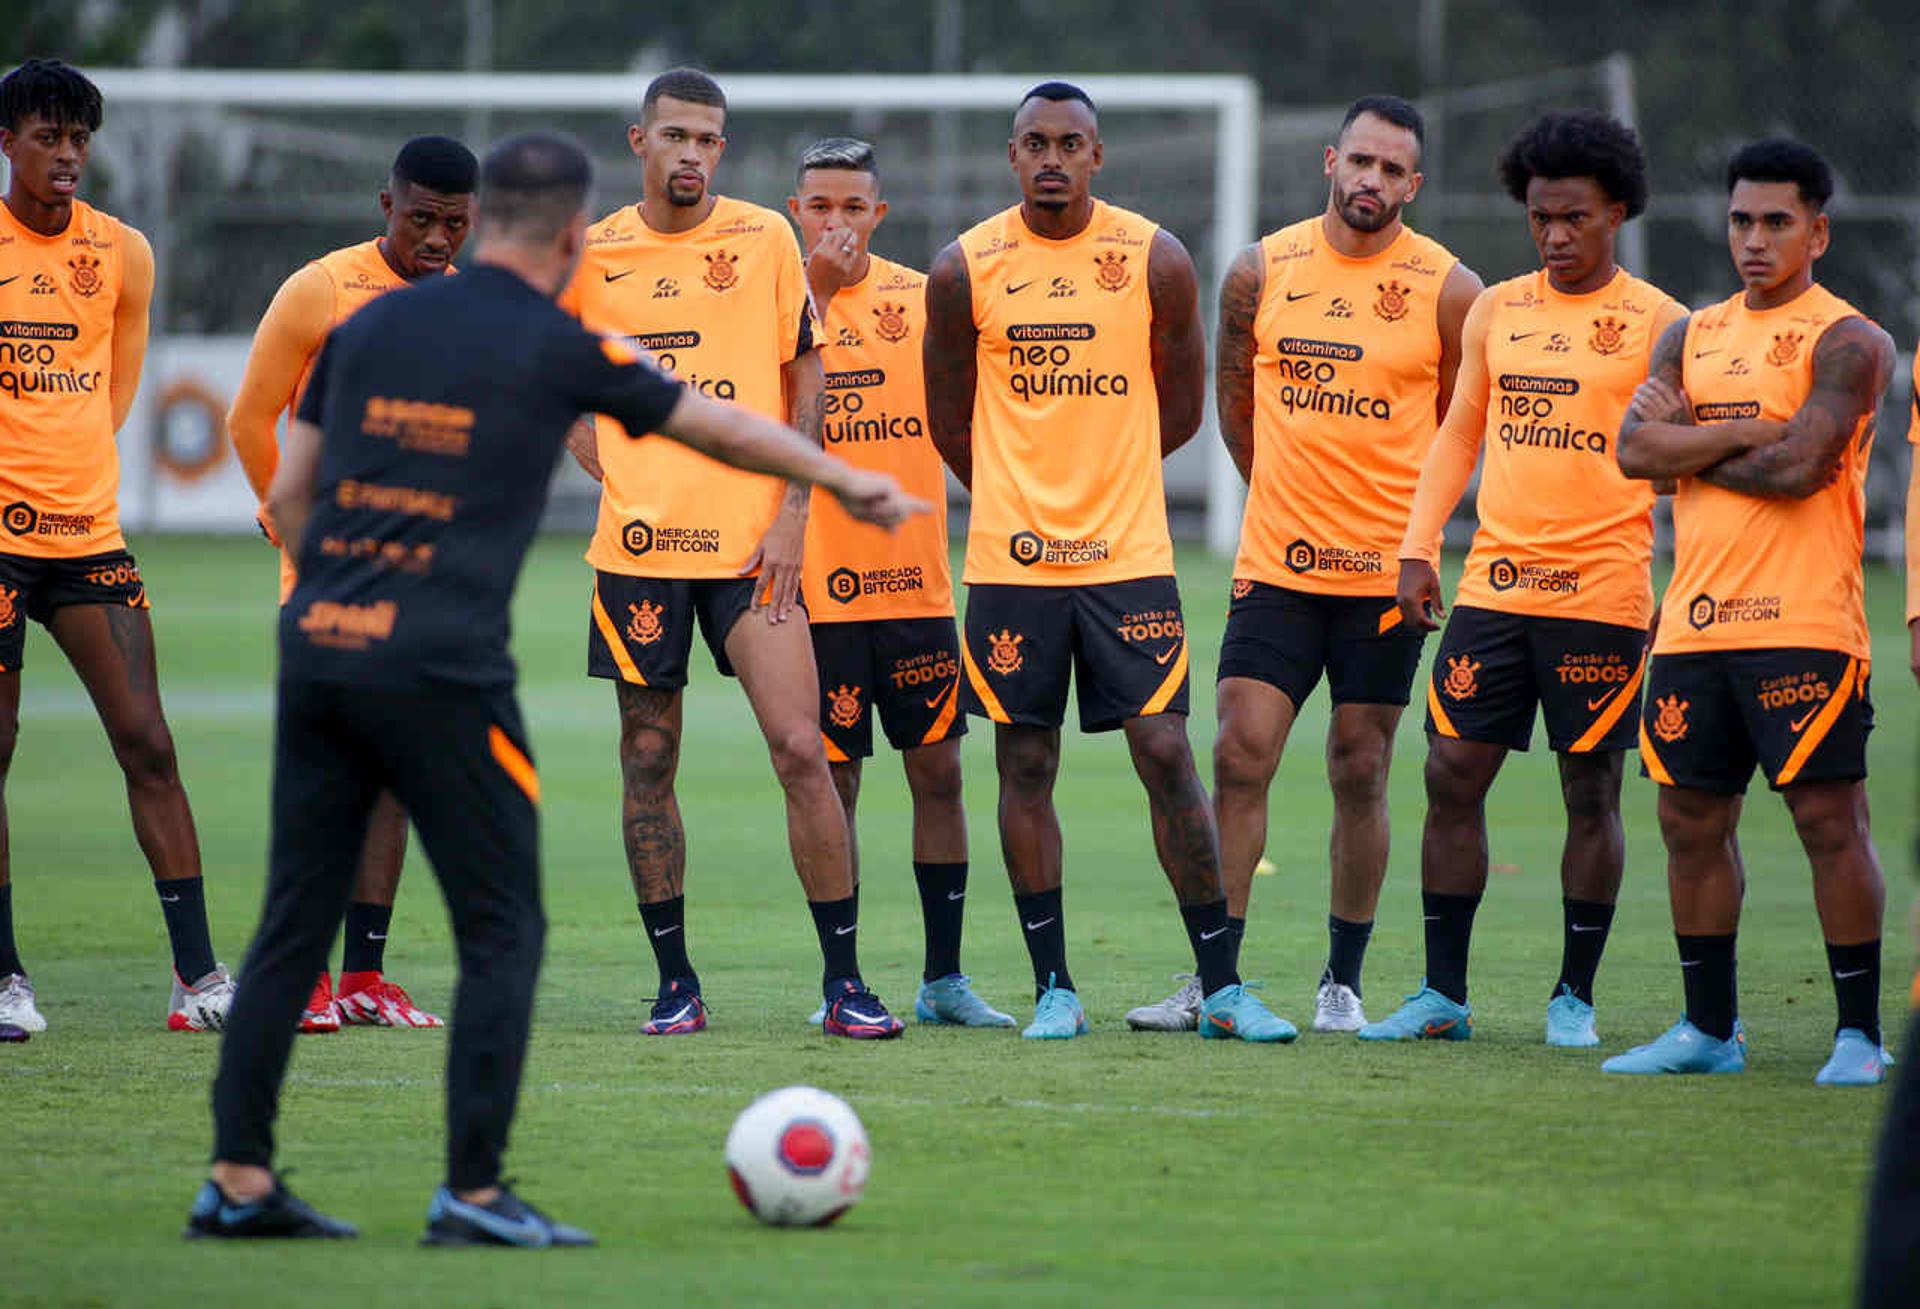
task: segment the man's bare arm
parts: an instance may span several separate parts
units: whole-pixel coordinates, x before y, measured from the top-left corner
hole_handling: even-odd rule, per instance
[[[927,327],[923,344],[923,361],[930,436],[938,452],[962,484],[970,488],[972,472],[971,431],[977,376],[978,331],[974,320],[969,276],[963,252],[957,242],[947,246],[934,261],[926,288]]]
[[[291,422],[267,496],[266,506],[289,556],[298,559],[305,529],[311,513],[316,486],[322,439],[321,429],[313,423],[297,419]]]
[[[113,430],[117,433],[128,416],[137,393],[149,337],[149,311],[155,274],[152,250],[145,236],[132,227],[122,224],[126,259],[121,292],[115,307],[111,351],[110,399]]]
[[[1437,327],[1441,344],[1435,422],[1443,422],[1449,409],[1462,357],[1462,333],[1467,314],[1485,287],[1477,274],[1463,263],[1456,263],[1444,281],[1437,303]]]
[[[1206,371],[1206,343],[1198,306],[1197,277],[1190,255],[1178,238],[1163,229],[1156,232],[1149,254],[1148,287],[1152,310],[1150,334],[1151,366],[1157,394],[1163,458],[1187,443],[1198,430],[1204,414]]]
[[[583,470],[597,482],[604,482],[604,471],[599,460],[596,425],[593,415],[581,415],[571,427],[566,438],[566,447]]]
[[[1261,246],[1257,243],[1244,249],[1236,258],[1223,283],[1219,298],[1219,317],[1215,348],[1216,408],[1222,440],[1243,480],[1250,482],[1256,450],[1254,427],[1254,363],[1257,352],[1255,324],[1264,287],[1264,265]]]
[[[1723,459],[1776,438],[1785,425],[1752,422],[1695,424],[1683,386],[1683,362],[1688,316],[1672,322],[1657,340],[1649,362],[1649,375],[1636,390],[1622,422],[1616,444],[1616,459],[1626,477],[1659,482],[1693,475]]]

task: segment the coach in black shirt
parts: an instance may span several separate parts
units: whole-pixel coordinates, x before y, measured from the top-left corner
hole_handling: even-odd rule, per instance
[[[471,270],[382,296],[335,331],[321,354],[269,494],[269,510],[299,567],[299,583],[282,612],[269,878],[265,908],[226,1027],[214,1093],[214,1168],[191,1209],[189,1237],[347,1237],[357,1232],[294,1198],[272,1173],[272,1123],[301,1008],[345,911],[373,798],[390,788],[408,811],[444,890],[458,943],[459,977],[447,1067],[448,1175],[429,1206],[428,1244],[588,1245],[587,1233],[550,1219],[500,1185],[501,1160],[517,1098],[545,927],[539,896],[538,781],[513,693],[508,606],[566,431],[581,412],[604,412],[646,439],[672,438],[733,465],[827,487],[858,517],[888,526],[924,508],[886,478],[848,468],[775,423],[684,389],[620,343],[587,332],[552,303],[584,247],[591,163],[569,137],[533,132],[496,144],[482,165],[478,249]]]

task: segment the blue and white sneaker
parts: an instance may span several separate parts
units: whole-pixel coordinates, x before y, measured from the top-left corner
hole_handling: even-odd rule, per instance
[[[1723,1041],[1713,1038],[1683,1018],[1655,1041],[1607,1059],[1602,1065],[1602,1072],[1635,1075],[1669,1074],[1725,1074],[1743,1072],[1745,1061],[1745,1038],[1743,1026],[1736,1019],[1732,1035]]]
[[[1199,1035],[1204,1039],[1237,1039],[1254,1043],[1293,1042],[1299,1033],[1292,1023],[1275,1015],[1244,984],[1236,983],[1220,988],[1204,998],[1198,1023]]]
[[[1832,1055],[1816,1076],[1815,1083],[1824,1086],[1864,1086],[1877,1084],[1884,1080],[1886,1067],[1894,1062],[1893,1058],[1882,1046],[1868,1038],[1863,1030],[1855,1028],[1843,1028],[1837,1032]]]
[[[1555,995],[1547,1006],[1545,1043],[1550,1046],[1568,1048],[1580,1048],[1596,1046],[1600,1043],[1595,1027],[1594,1009],[1592,1005],[1579,999],[1572,991],[1570,986],[1563,983],[1559,994]]]
[[[429,1209],[429,1224],[419,1243],[431,1246],[506,1246],[530,1249],[594,1246],[594,1238],[583,1230],[550,1218],[503,1185],[494,1200],[484,1205],[461,1201],[444,1185],[435,1191]]]
[[[1050,974],[1049,983],[1037,1002],[1033,1022],[1022,1031],[1023,1038],[1033,1040],[1065,1040],[1085,1034],[1089,1029],[1084,1010],[1075,992],[1054,986]]]
[[[188,1239],[351,1239],[360,1234],[354,1225],[320,1213],[288,1191],[282,1180],[275,1176],[273,1192],[249,1203],[236,1203],[210,1179],[204,1182],[195,1198],[183,1236]]]
[[[972,990],[969,976],[956,973],[920,984],[915,1001],[915,1018],[919,1023],[988,1028],[1008,1028],[1016,1025],[1013,1017],[990,1006]]]
[[[1423,983],[1420,991],[1408,996],[1400,1008],[1383,1020],[1365,1025],[1355,1033],[1358,1039],[1370,1041],[1394,1041],[1424,1039],[1463,1041],[1471,1039],[1472,1025],[1470,1006],[1452,1000]]]
[[[670,1036],[697,1033],[707,1027],[707,1011],[696,981],[682,978],[673,980],[654,998],[649,1019],[641,1027],[641,1034],[648,1036]]]

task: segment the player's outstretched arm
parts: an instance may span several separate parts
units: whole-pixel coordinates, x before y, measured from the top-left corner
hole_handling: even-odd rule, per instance
[[[110,397],[113,428],[116,434],[130,412],[139,386],[149,335],[149,310],[154,282],[154,261],[151,247],[142,233],[122,223],[125,264],[121,292],[115,306],[111,358]]]
[[[1463,332],[1466,318],[1486,287],[1477,274],[1463,263],[1456,262],[1445,280],[1437,300],[1437,329],[1441,344],[1436,399],[1436,422],[1443,421],[1449,410],[1463,356]]]
[[[1787,422],[1780,440],[1731,457],[1699,473],[1700,478],[1717,486],[1761,498],[1807,499],[1838,477],[1847,447],[1863,418],[1871,418],[1890,380],[1895,349],[1887,333],[1864,318],[1852,317],[1837,321],[1822,334],[1814,352],[1812,385],[1806,401]]]
[[[1683,358],[1689,317],[1681,317],[1659,336],[1649,362],[1649,375],[1636,390],[1621,425],[1616,444],[1616,458],[1622,473],[1629,478],[1658,481],[1694,475],[1731,455],[1780,438],[1785,424],[1754,420],[1696,425],[1683,386]]]
[[[930,436],[939,454],[963,485],[972,487],[971,430],[977,375],[978,330],[974,320],[969,275],[962,250],[957,242],[949,244],[935,259],[926,286],[927,327],[923,342],[923,363]]]
[[[1250,482],[1255,454],[1254,406],[1255,321],[1264,286],[1264,267],[1261,248],[1257,243],[1240,251],[1221,286],[1215,349],[1216,406],[1221,438],[1243,480]]]
[[[1204,413],[1206,374],[1206,344],[1197,301],[1197,278],[1191,257],[1178,238],[1161,228],[1155,234],[1149,254],[1148,279],[1152,309],[1151,364],[1157,393],[1163,458],[1187,443],[1199,429]]]
[[[332,291],[324,271],[311,263],[291,275],[277,291],[255,333],[245,370],[226,417],[226,430],[255,495],[264,500],[274,477],[279,455],[276,427],[280,414],[289,407],[301,375],[326,339],[332,313]]]

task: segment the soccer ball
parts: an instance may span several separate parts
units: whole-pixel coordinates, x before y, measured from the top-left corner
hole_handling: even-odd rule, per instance
[[[839,1097],[810,1086],[791,1086],[762,1095],[740,1113],[727,1137],[725,1157],[733,1189],[744,1206],[763,1222],[776,1226],[823,1226],[836,1220],[862,1196],[870,1168],[870,1151],[866,1131],[850,1106]]]

